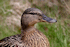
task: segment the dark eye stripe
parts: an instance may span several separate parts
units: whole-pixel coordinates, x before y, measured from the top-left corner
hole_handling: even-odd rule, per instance
[[[29,13],[27,14],[37,15],[41,16],[41,14],[37,13]]]
[[[37,15],[37,13],[36,13],[30,13],[28,14]]]

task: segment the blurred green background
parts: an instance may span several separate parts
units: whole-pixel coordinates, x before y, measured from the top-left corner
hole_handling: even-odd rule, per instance
[[[4,38],[12,35],[19,34],[21,33],[21,27],[20,22],[21,16],[25,9],[33,7],[33,8],[37,8],[43,11],[43,13],[47,15],[47,16],[52,18],[57,19],[57,23],[37,23],[36,28],[37,26],[37,30],[38,29],[46,35],[49,40],[50,44],[50,47],[70,47],[70,0],[0,0],[0,40]]]

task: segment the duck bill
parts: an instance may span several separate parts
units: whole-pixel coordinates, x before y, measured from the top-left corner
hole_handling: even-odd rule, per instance
[[[57,20],[50,18],[43,14],[42,17],[43,17],[43,21],[46,22],[52,23],[57,22]]]

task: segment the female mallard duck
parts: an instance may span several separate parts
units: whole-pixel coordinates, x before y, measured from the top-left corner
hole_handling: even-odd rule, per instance
[[[0,40],[0,47],[49,47],[49,42],[45,35],[39,31],[34,27],[34,23],[35,24],[39,22],[50,22],[48,23],[58,22],[56,20],[48,17],[42,13],[39,9],[33,8],[30,8],[26,9],[22,15],[21,20],[21,27],[22,31],[21,29],[21,34],[15,35],[9,37],[3,38],[5,39]]]

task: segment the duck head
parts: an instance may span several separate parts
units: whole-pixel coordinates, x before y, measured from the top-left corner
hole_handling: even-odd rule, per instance
[[[46,22],[53,23],[58,21],[54,19],[48,17],[44,14],[43,13],[42,11],[36,8],[29,8],[27,9],[26,9],[22,15],[21,20],[21,25],[23,29],[28,28],[26,27],[35,26],[33,25],[39,22]]]

